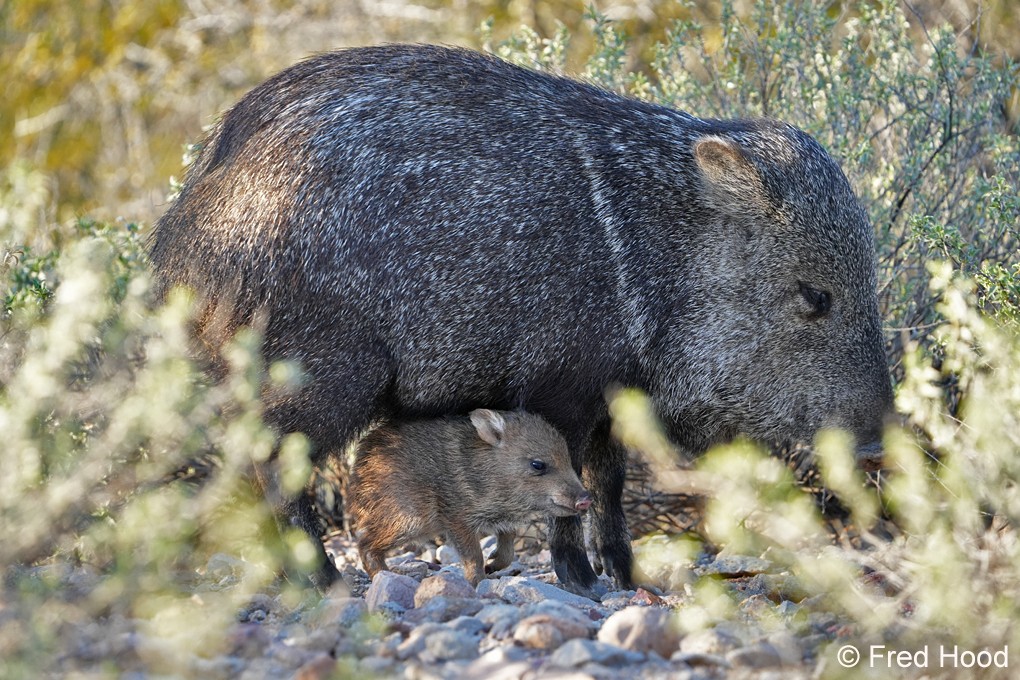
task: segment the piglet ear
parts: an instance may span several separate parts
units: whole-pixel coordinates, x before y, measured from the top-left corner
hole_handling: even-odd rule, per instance
[[[715,135],[708,135],[700,138],[693,145],[693,155],[701,175],[706,198],[725,213],[746,214],[748,208],[768,209],[768,203],[762,179],[757,169],[737,143],[729,139]]]
[[[505,419],[497,412],[486,409],[476,409],[469,414],[470,419],[476,430],[480,438],[492,446],[497,446],[502,443],[505,433]]]

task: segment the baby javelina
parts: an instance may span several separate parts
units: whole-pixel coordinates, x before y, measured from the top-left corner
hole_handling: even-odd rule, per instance
[[[462,558],[466,578],[475,586],[484,575],[480,537],[495,532],[498,546],[488,566],[489,572],[503,569],[512,562],[515,529],[543,515],[568,516],[585,512],[593,502],[572,467],[565,439],[544,419],[531,413],[478,409],[463,417],[398,422],[378,427],[359,443],[352,479],[351,511],[356,526],[360,556],[370,576],[385,568],[385,553],[392,548],[445,535]]]

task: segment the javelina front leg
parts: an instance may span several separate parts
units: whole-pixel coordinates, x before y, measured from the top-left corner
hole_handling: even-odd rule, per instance
[[[514,544],[515,534],[512,532],[497,532],[497,547],[485,569],[486,573],[492,573],[504,569],[511,564],[514,554]]]
[[[550,550],[552,554],[554,570],[559,580],[563,585],[583,593],[589,593],[597,578],[588,559],[585,549],[581,518],[576,516],[551,518]]]
[[[484,558],[481,548],[478,534],[460,520],[455,520],[450,522],[448,534],[462,561],[465,577],[473,586],[477,586],[480,581],[484,576]]]
[[[626,473],[626,453],[624,448],[610,436],[611,421],[607,419],[596,428],[589,444],[589,453],[583,472],[584,484],[593,497],[591,527],[598,562],[596,567],[604,567],[605,571],[615,579],[621,589],[633,588],[633,555],[630,542],[630,534],[622,504],[622,496]]]
[[[593,595],[592,588],[598,578],[588,559],[581,520],[579,516],[558,517],[554,516],[549,519],[550,533],[549,541],[554,570],[561,584],[570,589],[585,595]],[[572,466],[579,477],[582,473],[582,452],[589,437],[581,436],[568,437],[568,446],[571,456]]]

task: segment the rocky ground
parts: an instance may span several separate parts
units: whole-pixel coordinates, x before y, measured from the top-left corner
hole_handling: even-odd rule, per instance
[[[835,641],[848,632],[841,622],[805,598],[794,579],[758,557],[704,555],[664,576],[663,590],[614,591],[605,577],[598,583],[599,600],[578,596],[557,586],[547,550],[519,557],[512,566],[473,588],[464,578],[452,552],[442,548],[424,556],[408,554],[389,560],[392,571],[379,573],[372,581],[358,568],[357,551],[347,540],[335,539],[330,543],[345,581],[327,596],[290,607],[272,590],[255,595],[238,614],[227,635],[227,649],[213,657],[166,644],[125,619],[96,620],[70,629],[61,646],[65,651],[49,665],[59,675],[89,677],[112,675],[120,677],[295,678],[306,680],[335,677],[512,679],[523,678],[806,678],[835,665]],[[692,586],[708,579],[719,585],[737,612],[696,632],[681,633],[677,616],[692,600]],[[194,588],[195,595],[233,588],[248,564],[223,554],[213,556]]]

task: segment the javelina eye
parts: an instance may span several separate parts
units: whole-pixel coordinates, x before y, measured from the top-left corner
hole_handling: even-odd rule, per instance
[[[531,468],[540,473],[545,471],[547,466],[545,462],[541,460],[535,459],[530,462]]]
[[[814,318],[822,317],[827,315],[831,308],[831,295],[828,291],[818,290],[802,282],[798,282],[800,293],[811,308],[809,317]]]

